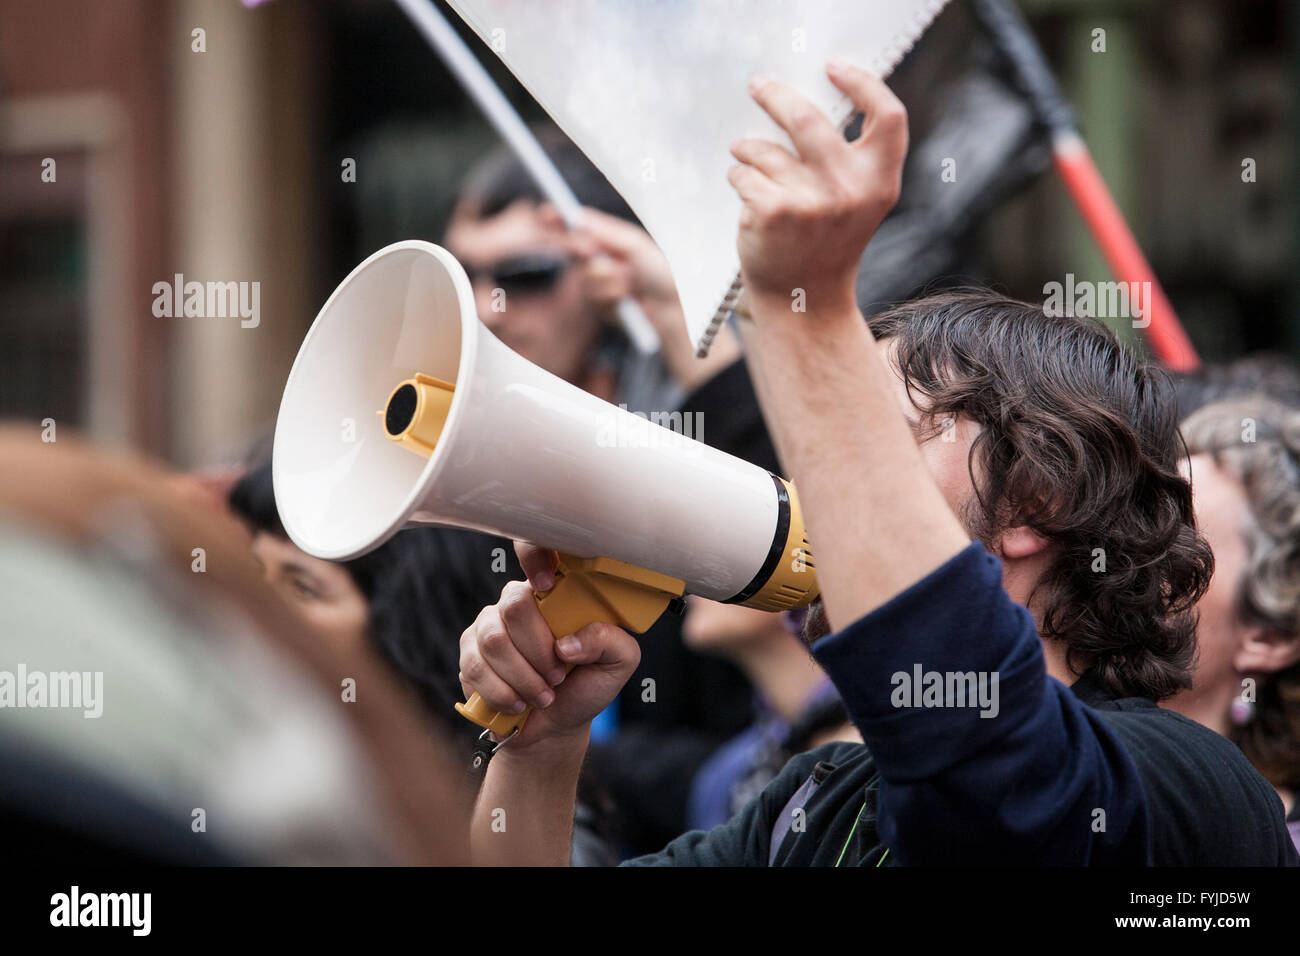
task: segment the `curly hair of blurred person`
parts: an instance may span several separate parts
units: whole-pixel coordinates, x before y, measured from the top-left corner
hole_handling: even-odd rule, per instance
[[[1214,588],[1222,587],[1224,614],[1211,620],[1205,610],[1201,632],[1201,663],[1209,683],[1221,672],[1225,697],[1242,698],[1242,679],[1254,678],[1254,707],[1239,707],[1236,715],[1206,712],[1195,695],[1172,702],[1173,708],[1207,722],[1237,742],[1254,766],[1280,791],[1300,792],[1300,411],[1261,394],[1212,402],[1192,414],[1183,424],[1197,498],[1198,514],[1209,535],[1216,534],[1215,520],[1225,525],[1219,540],[1212,540],[1219,563]],[[1210,506],[1232,511],[1223,517],[1206,513]],[[1198,686],[1201,701],[1214,690]]]

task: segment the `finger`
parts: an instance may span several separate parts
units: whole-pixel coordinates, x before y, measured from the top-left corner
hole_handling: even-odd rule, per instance
[[[515,638],[501,615],[501,604],[490,609],[491,613],[482,614],[476,624],[475,644],[477,648],[477,655],[491,672],[508,686],[516,699],[521,699],[536,707],[545,708],[554,700],[554,694],[548,681],[529,664],[515,644]],[[529,642],[536,635],[524,634],[521,638]],[[550,635],[543,621],[542,628]]]
[[[750,138],[743,138],[732,142],[730,149],[731,155],[742,163],[753,167],[771,179],[778,181],[798,165],[798,159],[786,149],[778,144],[765,140]]]
[[[554,550],[543,548],[524,541],[515,541],[514,546],[520,565],[533,589],[540,592],[548,591],[555,585],[555,573],[558,563],[558,554]]]
[[[845,146],[844,140],[826,117],[811,101],[787,85],[765,77],[751,78],[749,89],[753,98],[789,136],[800,158],[806,162],[817,163],[824,157]]]
[[[621,218],[590,207],[584,207],[583,212],[582,229],[607,252],[622,258],[632,258],[644,252],[649,248],[657,248],[648,233],[638,225]]]
[[[556,230],[566,230],[569,226],[559,208],[550,202],[543,202],[537,208],[538,222],[545,228]]]
[[[621,218],[590,207],[583,207],[578,221],[571,224],[564,219],[558,208],[550,203],[538,207],[539,222],[546,228],[566,231],[570,252],[584,259],[604,254],[622,258],[630,258],[642,250],[647,242],[653,243],[646,232],[638,226]]]
[[[571,256],[578,259],[586,259],[600,251],[600,246],[584,229],[581,221],[571,224],[554,204],[542,203],[537,206],[536,213],[538,223],[543,229],[555,234],[558,238],[562,249]]]
[[[603,252],[598,252],[586,261],[583,275],[585,287],[588,295],[602,300],[615,299],[630,293],[632,282],[629,273],[631,268],[625,263],[621,263],[610,255]]]
[[[633,671],[640,658],[640,646],[630,633],[612,624],[597,622],[585,626],[575,633],[560,639],[556,645],[560,657],[569,665],[595,665],[615,669],[630,665]]]
[[[906,111],[901,102],[883,80],[871,72],[840,59],[832,59],[827,66],[827,74],[833,84],[848,96],[855,108],[863,113],[862,130],[854,145],[864,142],[872,130],[878,127],[906,126]]]
[[[573,230],[564,234],[561,240],[561,247],[568,255],[579,261],[589,261],[592,257],[602,254],[602,247],[593,237],[581,230]]]
[[[555,686],[562,682],[567,672],[565,665],[557,655],[554,638],[530,587],[522,582],[511,582],[506,585],[498,604],[503,622],[511,637],[513,644],[536,673],[542,675],[549,685]]]
[[[482,610],[474,623],[462,633],[460,645],[459,670],[458,677],[467,701],[475,692],[496,711],[508,713],[521,713],[527,705],[514,690],[486,664],[478,650],[479,627],[484,626],[484,616],[494,613],[496,609],[491,606]]]
[[[741,164],[730,167],[727,174],[728,181],[736,190],[743,202],[749,204],[760,202],[779,187],[754,167]]]

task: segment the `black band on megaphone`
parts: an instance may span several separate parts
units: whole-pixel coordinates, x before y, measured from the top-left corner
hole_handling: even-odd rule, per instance
[[[785,551],[790,529],[791,515],[790,498],[784,481],[779,477],[769,472],[776,489],[778,508],[777,520],[773,538],[769,551],[760,569],[751,581],[739,593],[722,603],[743,604],[760,591],[768,581]]]

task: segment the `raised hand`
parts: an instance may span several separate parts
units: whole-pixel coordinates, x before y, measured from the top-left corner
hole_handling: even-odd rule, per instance
[[[832,60],[826,73],[864,115],[861,134],[850,143],[808,99],[784,84],[759,77],[750,82],[752,97],[789,136],[796,152],[776,143],[758,139],[741,139],[732,144],[732,154],[739,162],[727,175],[743,202],[737,239],[746,291],[751,299],[780,300],[788,305],[802,289],[810,312],[851,307],[858,261],[868,242],[898,198],[908,141],[906,109],[882,81],[863,69]]]

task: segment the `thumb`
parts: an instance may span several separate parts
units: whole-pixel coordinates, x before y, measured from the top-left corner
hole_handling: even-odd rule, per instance
[[[549,591],[555,584],[555,571],[558,565],[558,555],[556,551],[538,546],[524,541],[514,541],[514,547],[521,567],[534,591],[541,592]]]

